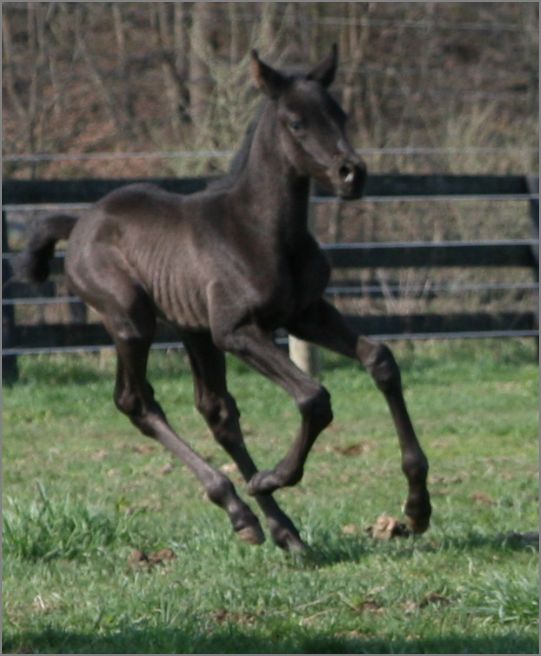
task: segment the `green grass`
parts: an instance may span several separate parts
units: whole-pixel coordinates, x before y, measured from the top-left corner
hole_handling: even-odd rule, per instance
[[[316,443],[301,485],[276,494],[312,548],[308,556],[292,558],[267,542],[259,548],[245,545],[233,537],[226,515],[204,499],[197,482],[182,465],[139,433],[112,404],[114,360],[106,356],[32,357],[20,359],[21,381],[4,392],[4,585],[4,651],[48,653],[302,652],[309,653],[538,653],[538,546],[516,535],[538,530],[538,370],[532,342],[508,341],[400,345],[394,349],[402,368],[407,401],[430,462],[434,515],[431,530],[419,538],[385,542],[372,540],[363,529],[384,512],[399,516],[405,490],[394,431],[383,400],[367,375],[345,360],[325,355],[323,380],[333,397],[335,421]],[[248,445],[261,468],[275,463],[290,443],[299,422],[295,407],[283,392],[231,360],[229,385],[239,404]],[[172,423],[189,442],[217,467],[229,462],[226,455],[214,444],[192,403],[192,381],[182,355],[153,353],[150,379]],[[135,548],[148,552],[170,547],[177,558],[152,567],[132,567],[128,559]],[[247,499],[239,474],[231,473],[238,490]]]

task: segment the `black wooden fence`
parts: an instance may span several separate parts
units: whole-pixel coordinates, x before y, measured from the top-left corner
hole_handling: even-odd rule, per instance
[[[324,246],[333,268],[471,267],[519,267],[531,269],[533,279],[530,289],[538,283],[538,242],[539,218],[538,178],[525,176],[461,175],[372,175],[367,182],[366,200],[439,199],[517,200],[529,203],[532,222],[532,233],[519,240],[452,242],[416,242],[337,244]],[[11,274],[9,242],[5,210],[25,206],[49,208],[57,205],[91,203],[121,185],[142,180],[78,179],[56,181],[38,180],[32,181],[8,180],[3,182],[3,372],[5,378],[16,378],[16,356],[29,353],[80,350],[97,350],[112,343],[101,324],[84,322],[84,311],[71,323],[61,323],[24,325],[15,320],[14,308],[21,303],[52,303],[56,294],[54,281],[33,288],[14,281],[6,285]],[[363,334],[390,339],[405,339],[514,336],[538,337],[538,305],[534,300],[529,311],[523,312],[427,314],[351,316],[347,319]],[[145,179],[171,191],[189,193],[204,189],[209,178]],[[159,328],[156,343],[162,346],[179,344],[179,336],[172,327],[163,325]],[[61,272],[63,256],[56,254],[53,271]],[[317,189],[313,200],[322,200],[330,195]],[[76,299],[68,298],[75,316],[80,305]],[[347,288],[341,290],[329,290],[335,294],[355,292]]]

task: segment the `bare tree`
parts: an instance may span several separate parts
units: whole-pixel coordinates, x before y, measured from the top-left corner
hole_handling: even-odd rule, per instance
[[[179,141],[181,137],[183,124],[190,121],[189,108],[188,79],[188,57],[187,53],[189,45],[187,18],[188,7],[183,3],[172,6],[164,3],[158,3],[150,6],[150,11],[156,16],[155,28],[165,92],[169,107],[168,117],[174,139]]]
[[[131,83],[127,57],[124,18],[121,5],[117,3],[112,3],[111,8],[113,19],[113,27],[116,41],[117,61],[117,79],[116,83],[119,91],[120,98],[121,112],[125,115],[124,122],[128,121],[130,125],[134,125],[136,118],[133,87]]]
[[[204,123],[208,109],[209,97],[212,90],[212,83],[208,63],[211,53],[214,49],[213,38],[213,13],[211,3],[196,2],[193,6],[192,13],[191,45],[190,50],[190,99],[192,120],[195,125]]]
[[[27,8],[26,35],[26,43],[31,64],[29,71],[29,76],[25,80],[26,84],[21,84],[21,77],[18,73],[13,51],[13,33],[10,19],[6,12],[3,16],[3,41],[5,86],[8,98],[19,119],[21,128],[20,135],[25,143],[25,148],[30,152],[39,152],[43,147],[46,117],[54,102],[41,103],[47,68],[45,41],[45,16],[46,8],[38,3],[33,5],[29,3]],[[31,166],[31,176],[35,177],[37,173],[37,166],[34,162]]]
[[[118,132],[128,137],[132,135],[126,133],[126,128],[127,122],[124,118],[118,104],[117,99],[109,86],[105,82],[104,77],[98,66],[94,55],[90,50],[87,43],[86,32],[84,26],[89,9],[87,5],[80,4],[76,6],[75,19],[75,33],[77,48],[86,66],[88,74],[97,92],[103,103],[110,118],[113,122]]]

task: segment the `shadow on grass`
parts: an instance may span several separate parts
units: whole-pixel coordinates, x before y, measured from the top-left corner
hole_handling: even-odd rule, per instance
[[[298,554],[293,554],[289,556],[292,566],[296,568],[317,569],[332,566],[344,562],[354,563],[359,561],[365,556],[372,551],[369,544],[365,541],[354,537],[345,536],[339,541],[334,540],[330,541],[321,538],[316,540],[309,546],[307,550]]]
[[[535,532],[515,533],[515,532],[491,534],[482,534],[471,532],[465,535],[445,536],[442,541],[442,548],[453,548],[466,551],[477,548],[490,548],[499,551],[539,551],[539,533]]]
[[[377,551],[389,553],[393,559],[408,558],[419,552],[428,554],[450,549],[467,552],[473,549],[490,549],[497,552],[510,551],[539,551],[539,534],[535,532],[524,533],[492,534],[469,533],[464,535],[446,536],[436,540],[429,536],[388,541],[380,541],[367,537],[341,535],[339,539],[330,535],[320,535],[315,538],[306,552],[291,557],[291,563],[294,568],[318,569],[346,562],[354,563]]]
[[[337,635],[311,631],[307,628],[289,625],[281,630],[279,634],[263,635],[255,630],[244,630],[233,624],[200,634],[183,629],[137,628],[127,627],[123,630],[109,634],[101,635],[61,631],[50,627],[40,632],[20,633],[4,637],[3,653],[201,653],[533,653],[538,653],[537,638],[513,631],[504,632],[498,635],[474,637],[456,634],[445,635],[435,638],[424,638],[403,639],[365,637],[352,633]]]

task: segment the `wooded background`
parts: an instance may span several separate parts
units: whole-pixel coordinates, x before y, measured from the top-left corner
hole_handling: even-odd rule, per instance
[[[388,3],[366,2],[334,3],[3,3],[3,98],[4,176],[49,177],[191,174],[225,169],[227,157],[138,158],[105,160],[19,160],[17,155],[187,151],[229,151],[237,146],[258,100],[249,76],[248,55],[253,46],[272,64],[314,64],[335,41],[339,44],[341,65],[334,89],[350,117],[354,146],[373,149],[415,147],[458,150],[406,154],[398,152],[366,154],[371,170],[406,169],[411,172],[430,169],[470,172],[472,167],[483,167],[483,172],[530,172],[536,162],[538,87],[538,4],[525,2],[481,3]],[[472,147],[509,148],[509,153],[470,151]]]

